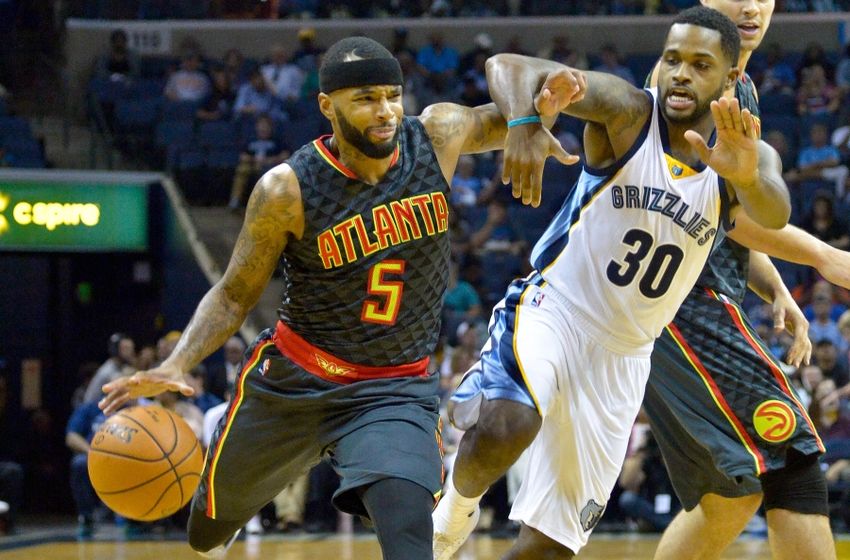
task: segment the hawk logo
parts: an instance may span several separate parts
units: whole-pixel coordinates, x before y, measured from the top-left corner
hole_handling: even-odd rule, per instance
[[[10,228],[6,219],[2,214],[8,206],[9,202],[9,196],[2,193],[0,193],[0,236],[4,233]]]
[[[761,403],[756,409],[753,415],[753,424],[756,431],[761,438],[766,441],[772,443],[777,443],[784,442],[792,436],[796,428],[796,416],[790,406],[781,401],[773,399]]]
[[[597,503],[592,499],[590,499],[581,511],[580,516],[581,527],[587,532],[591,531],[599,522],[606,507]]]
[[[352,372],[351,368],[346,368],[339,365],[324,358],[317,354],[315,354],[316,362],[324,371],[327,375],[334,376],[344,376]]]

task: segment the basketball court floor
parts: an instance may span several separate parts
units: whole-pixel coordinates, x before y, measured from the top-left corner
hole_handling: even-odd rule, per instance
[[[199,560],[183,540],[146,540],[142,541],[102,540],[76,542],[68,535],[55,534],[39,536],[19,536],[0,539],[0,560]],[[235,543],[228,556],[228,560],[381,560],[381,554],[373,535],[276,535],[258,537],[250,536]],[[627,560],[650,559],[658,541],[658,536],[597,534],[577,558],[581,560]],[[509,548],[511,541],[475,535],[456,556],[456,560],[496,560]],[[742,538],[733,545],[724,556],[724,560],[770,560],[770,554],[765,538]],[[838,542],[838,559],[850,560],[850,541],[840,535]]]

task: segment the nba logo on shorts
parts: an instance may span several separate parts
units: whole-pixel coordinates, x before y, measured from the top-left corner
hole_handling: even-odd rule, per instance
[[[543,300],[545,296],[543,293],[538,291],[534,296],[530,304],[534,307],[539,307]]]
[[[270,365],[270,359],[268,358],[266,359],[265,359],[260,368],[259,373],[264,376],[265,376],[269,369]]]
[[[683,170],[680,166],[674,165],[671,169],[673,175],[677,177],[678,177],[683,174]]]
[[[601,518],[605,508],[606,507],[597,503],[592,499],[590,499],[580,513],[580,520],[582,527],[586,532],[592,530],[598,523]]]

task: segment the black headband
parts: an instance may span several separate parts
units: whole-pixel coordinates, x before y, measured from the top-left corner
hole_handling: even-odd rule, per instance
[[[396,58],[371,58],[338,63],[324,64],[319,71],[320,90],[326,94],[344,88],[372,85],[403,85],[401,68]]]

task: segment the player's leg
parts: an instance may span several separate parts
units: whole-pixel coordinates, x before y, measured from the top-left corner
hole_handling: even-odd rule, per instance
[[[340,485],[333,498],[334,505],[342,511],[369,518],[377,534],[385,560],[433,560],[431,513],[442,486],[443,476],[437,403],[433,397],[438,381],[434,375],[429,378],[414,377],[359,382],[342,388],[337,392],[334,402],[358,402],[357,407],[351,407],[350,414],[340,420],[329,434],[338,436],[328,451],[331,463],[341,478]]]
[[[826,482],[816,454],[802,456],[792,450],[789,454],[789,464],[782,469],[769,472],[761,477],[764,490],[769,540],[774,560],[788,560],[802,558],[809,560],[834,560],[837,556],[829,523]]]
[[[514,545],[502,558],[502,560],[568,560],[574,557],[574,552],[565,547],[560,543],[548,537],[542,533],[522,523],[518,538]]]
[[[468,372],[450,403],[450,416],[454,425],[465,431],[458,447],[458,453],[442,499],[434,513],[435,559],[449,558],[466,539],[477,522],[478,504],[486,489],[502,476],[536,437],[549,404],[557,393],[556,364],[563,363],[563,349],[565,342],[562,336],[563,318],[559,316],[561,304],[537,285],[540,277],[514,283],[509,287],[506,297],[494,310],[490,328],[490,337],[477,364]]]
[[[725,550],[741,533],[754,513],[758,510],[763,497],[759,494],[741,497],[728,498],[713,494],[705,494],[697,506],[689,511],[682,510],[676,516],[663,534],[654,556],[654,560],[680,560],[684,559],[707,560],[720,558]]]
[[[377,534],[384,560],[429,560],[433,559],[431,510],[434,503],[434,497],[425,487],[408,480],[396,478],[386,478],[361,489],[360,496]]]
[[[284,488],[319,460],[322,445],[319,441],[321,416],[314,412],[313,402],[321,399],[324,382],[302,370],[280,355],[271,340],[271,330],[262,332],[248,352],[243,369],[237,382],[236,393],[212,438],[200,484],[194,496],[187,530],[190,547],[201,553],[220,551],[232,542],[234,534],[255,514]],[[297,411],[299,422],[286,422]]]
[[[540,431],[528,449],[528,462],[522,485],[511,510],[510,519],[521,522],[526,527],[507,558],[570,558],[585,545],[604,512],[608,500],[620,473],[630,437],[630,429],[639,410],[649,369],[649,348],[644,349],[645,355],[629,356],[613,352],[580,330],[584,326],[578,323],[579,332],[564,333],[568,348],[572,349],[559,369],[557,380],[560,391],[550,405]]]

